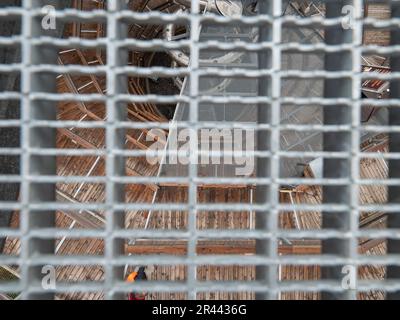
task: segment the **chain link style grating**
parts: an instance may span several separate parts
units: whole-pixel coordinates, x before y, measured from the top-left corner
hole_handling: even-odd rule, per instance
[[[18,228],[0,227],[0,238],[20,240],[20,251],[15,255],[0,254],[0,266],[17,269],[19,282],[0,282],[0,293],[18,293],[21,299],[52,298],[61,294],[102,292],[105,299],[122,299],[133,290],[151,293],[185,292],[188,299],[196,299],[201,292],[251,292],[258,299],[279,299],[286,292],[318,293],[321,299],[357,299],[362,292],[381,292],[386,299],[400,299],[400,1],[385,1],[392,17],[385,19],[364,16],[364,1],[316,1],[325,11],[325,15],[298,15],[289,1],[258,1],[257,15],[224,17],[216,12],[204,12],[203,1],[192,0],[184,13],[161,11],[134,12],[128,8],[128,1],[108,0],[103,9],[88,11],[72,10],[69,1],[45,1],[21,0],[21,6],[0,6],[0,20],[5,21],[21,21],[21,31],[14,34],[1,34],[0,47],[16,48],[21,60],[0,64],[0,74],[21,79],[17,90],[4,86],[0,98],[3,103],[15,102],[20,108],[20,117],[0,117],[0,128],[19,128],[20,146],[0,145],[0,157],[18,157],[20,173],[6,172],[0,176],[0,185],[19,184],[19,197],[11,201],[5,199],[0,204],[0,212],[19,212],[20,220]],[[253,176],[203,176],[197,163],[198,145],[191,140],[190,162],[185,176],[152,175],[125,175],[125,158],[146,156],[148,150],[125,148],[125,131],[158,128],[169,130],[171,123],[158,121],[130,122],[121,106],[132,104],[178,105],[186,109],[186,117],[179,118],[174,124],[178,130],[186,128],[251,129],[257,132],[256,168]],[[181,211],[187,213],[187,229],[126,229],[124,213],[128,211]],[[61,283],[50,291],[42,287],[42,266],[102,266],[105,281]],[[173,203],[154,202],[125,202],[125,184],[163,185],[180,184],[187,187],[187,200]],[[73,127],[104,130],[105,148],[63,149],[56,146],[57,129]],[[177,68],[127,65],[128,51],[165,51],[180,50],[190,56],[190,64]],[[134,239],[170,239],[187,241],[187,255],[126,255],[124,249],[128,239],[134,244]],[[255,216],[255,226],[239,229],[198,229],[196,218],[200,212],[228,212],[245,211]],[[198,191],[201,184],[250,185],[255,199],[238,203],[199,202]],[[185,281],[146,281],[126,284],[124,269],[128,266],[186,266]],[[154,78],[186,78],[180,95],[149,94],[127,94],[127,77]],[[106,92],[90,94],[57,92],[56,78],[64,74],[106,76]],[[237,255],[197,255],[196,248],[198,240],[255,240],[255,254]],[[104,201],[84,202],[59,201],[56,195],[57,183],[103,184],[105,189]],[[57,175],[57,156],[101,157],[105,162],[105,174]],[[169,25],[187,25],[188,37],[169,42],[161,37],[143,40],[126,37],[130,25]],[[95,102],[105,104],[105,118],[95,121],[66,120],[57,118],[57,104],[66,101],[77,104]],[[196,272],[204,265],[240,265],[256,269],[253,280],[235,278],[223,282],[214,280],[200,281]],[[105,251],[99,255],[56,255],[55,244],[64,238],[79,239],[84,238],[103,239]],[[103,212],[103,228],[56,228],[54,218],[56,212]],[[104,65],[58,65],[59,52],[69,48],[96,49],[107,53]],[[201,117],[204,107],[232,106],[251,108],[255,121],[222,121]],[[103,23],[105,37],[90,39],[62,37],[63,27],[72,21]],[[242,52],[251,57],[246,65],[244,57],[238,66],[203,64],[202,58],[205,51]],[[295,218],[302,211],[302,217],[317,211],[322,217],[320,228],[281,228],[280,216],[288,212]],[[381,278],[359,279],[352,290],[343,287],[343,265],[382,270]],[[321,202],[282,201],[280,192],[298,186],[306,188],[321,187]],[[371,79],[390,83],[390,95],[382,100],[374,97],[360,98],[363,82]],[[314,241],[321,248],[319,254],[281,255],[279,249],[285,243]],[[213,94],[203,89],[205,78],[240,79],[236,90]],[[284,266],[319,267],[318,275],[311,279],[281,279]],[[360,163],[363,159],[386,163],[388,170],[388,177],[361,176]],[[367,56],[385,56],[392,71],[387,73],[361,72]],[[390,45],[382,46],[365,43],[365,29],[390,30]],[[367,186],[378,186],[385,188],[387,202],[362,202],[360,196]],[[286,57],[292,55],[318,55],[321,68],[313,68],[313,60],[303,70],[300,64],[288,68]],[[41,26],[44,5],[56,6],[57,31],[45,31]],[[386,240],[384,254],[361,254],[358,247],[363,240]],[[372,215],[377,212],[384,213],[386,224],[380,228],[361,228],[360,214]],[[234,41],[222,32],[238,27],[258,30],[256,38]],[[300,162],[310,163],[319,158],[323,164],[314,177],[298,175]],[[365,108],[388,112],[386,121],[362,122],[361,115]],[[365,152],[364,146],[382,133],[388,143],[388,150]],[[303,83],[314,82],[316,95],[309,91],[302,97],[283,93],[291,84],[294,80],[294,90],[300,90]],[[353,6],[355,17],[351,29],[343,28],[342,7]],[[297,122],[299,109],[308,107],[317,109],[315,118]],[[307,38],[290,38],[288,30],[315,30],[304,34]],[[248,80],[257,89],[252,94],[240,90]],[[215,41],[212,26],[223,35]],[[291,144],[293,138],[298,148],[284,147]],[[283,174],[282,170],[291,166],[296,168]]]

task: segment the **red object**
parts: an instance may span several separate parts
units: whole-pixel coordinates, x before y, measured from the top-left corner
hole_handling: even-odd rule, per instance
[[[138,280],[147,280],[147,278],[144,267],[140,267],[138,271],[139,272],[133,272],[128,276],[127,281],[130,282],[134,282]],[[146,296],[146,293],[129,293],[128,296],[128,300],[145,300]]]
[[[130,293],[128,295],[128,300],[145,300],[146,296],[146,294]]]

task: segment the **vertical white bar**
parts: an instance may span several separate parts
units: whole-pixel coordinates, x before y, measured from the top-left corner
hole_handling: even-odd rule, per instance
[[[190,53],[190,62],[189,66],[190,72],[190,82],[189,94],[191,98],[189,106],[189,121],[192,135],[190,137],[190,160],[189,167],[188,202],[188,229],[190,236],[188,243],[187,258],[190,263],[187,267],[188,269],[187,275],[188,299],[192,300],[196,299],[197,293],[196,286],[197,266],[192,263],[196,256],[196,243],[197,239],[196,232],[197,200],[197,186],[195,181],[198,169],[197,167],[198,147],[197,143],[198,113],[199,79],[199,49],[198,45],[200,33],[200,18],[199,13],[200,11],[199,0],[191,0],[190,39],[191,46]]]
[[[361,51],[363,38],[363,0],[353,0],[354,11],[355,9],[352,49],[352,70],[353,74],[352,85],[352,126],[351,139],[352,147],[351,170],[351,196],[350,194],[351,208],[350,231],[351,237],[349,241],[349,258],[353,261],[358,260],[358,239],[355,235],[358,233],[360,212],[359,207],[359,197],[360,191],[358,181],[360,177],[359,173],[360,165],[360,159],[359,155],[360,151],[360,137],[361,115],[361,94],[360,89],[362,86],[360,71],[362,63],[361,59],[362,55]],[[355,279],[355,284],[357,284],[358,270],[357,265],[353,265]],[[353,290],[348,297],[354,300],[357,298],[357,290]]]
[[[271,210],[271,195],[272,193],[270,185],[258,185],[256,189],[256,202],[262,205],[262,209],[256,213],[256,229],[261,232],[270,231],[274,226],[270,224],[274,221]],[[269,97],[272,95],[272,79],[268,77],[258,79],[258,95],[265,100],[271,100],[270,104],[266,101],[258,104],[257,117],[258,126],[265,125],[271,126],[272,119],[271,118],[273,99]],[[261,282],[266,286],[265,290],[256,293],[255,298],[261,300],[274,297],[274,293],[271,290],[271,275],[273,277],[273,270],[277,267],[265,263],[256,266],[256,279]],[[273,241],[269,237],[260,239],[256,241],[256,253],[264,258],[269,258],[275,254],[272,252],[274,249]],[[257,177],[271,179],[272,157],[266,158],[265,156],[257,159]],[[265,45],[266,42],[273,42],[272,35],[276,26],[273,24],[265,23],[259,27],[259,43]],[[260,51],[258,55],[258,62],[259,70],[264,70],[274,68],[273,61],[273,52],[269,51]],[[273,141],[272,137],[272,130],[270,136],[266,136],[259,130],[257,134],[257,150],[262,151],[268,151],[272,154],[271,150]],[[259,11],[261,16],[266,16],[273,17],[275,1],[270,3],[264,2],[259,3]]]
[[[30,82],[31,72],[30,68],[31,62],[31,40],[32,20],[31,13],[32,5],[31,0],[24,0],[22,4],[23,8],[22,25],[21,63],[22,68],[21,73],[21,91],[22,95],[21,106],[21,147],[22,153],[20,161],[21,167],[20,173],[21,175],[20,200],[21,204],[21,219],[20,223],[21,233],[21,276],[22,288],[21,299],[28,299],[30,286],[29,275],[29,224],[29,183],[28,178],[30,170],[29,166],[30,162],[29,144],[30,138],[30,103],[31,81]]]
[[[281,23],[282,7],[282,0],[274,0],[273,5],[272,49],[272,84],[271,125],[271,159],[270,166],[271,164],[270,174],[271,182],[269,192],[270,206],[269,225],[271,236],[270,240],[269,257],[271,261],[276,261],[279,259],[278,250],[278,245],[279,221],[279,183],[276,181],[279,179],[280,163],[279,151],[280,147],[280,109],[281,105],[280,101],[281,95],[281,51],[280,47],[281,43],[282,21]],[[271,265],[269,268],[269,285],[270,283],[269,299],[275,300],[279,297],[278,265]]]
[[[116,64],[116,49],[114,41],[116,40],[117,32],[117,21],[115,15],[117,11],[117,0],[107,0],[107,59],[106,63],[107,71],[107,88],[106,117],[105,121],[106,133],[106,160],[106,196],[105,200],[106,206],[105,215],[106,221],[105,256],[106,260],[105,271],[105,299],[113,299],[114,295],[113,289],[114,285],[114,267],[111,263],[114,257],[114,242],[113,237],[115,212],[114,211],[115,189],[114,183],[112,179],[115,173],[115,168],[114,164],[115,160],[113,152],[115,140],[115,111],[116,105],[115,101],[116,85],[116,81],[114,69]]]

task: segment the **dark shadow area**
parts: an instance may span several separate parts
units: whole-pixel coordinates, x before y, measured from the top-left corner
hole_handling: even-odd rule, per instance
[[[0,127],[0,148],[18,148],[20,145],[20,131],[18,127],[7,128]],[[20,119],[20,110],[19,101],[4,100],[0,102],[0,120],[11,119]],[[19,169],[20,165],[18,156],[10,155],[0,155],[0,175],[19,174]],[[20,61],[21,53],[19,47],[4,47],[0,49],[0,64],[10,64]],[[0,92],[7,91],[20,91],[20,75],[15,73],[7,76],[0,77]],[[17,201],[19,189],[19,184],[15,183],[9,184],[0,183],[0,201]],[[8,20],[0,22],[0,37],[9,37],[13,35],[20,34],[21,26],[19,21]],[[0,215],[0,228],[4,228],[8,227],[11,219],[12,211],[2,211]],[[17,6],[21,5],[21,0],[2,0],[0,7]],[[0,238],[0,252],[2,252],[4,246],[5,238]]]

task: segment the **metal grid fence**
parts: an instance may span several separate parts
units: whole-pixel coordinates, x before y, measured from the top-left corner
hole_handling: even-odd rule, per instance
[[[121,298],[130,290],[165,292],[186,292],[193,300],[199,291],[254,291],[258,298],[276,299],[281,291],[320,291],[324,298],[354,299],[359,291],[384,290],[389,298],[400,298],[400,152],[400,99],[400,48],[400,1],[390,1],[392,18],[385,21],[362,17],[363,1],[327,1],[326,18],[281,16],[284,4],[280,0],[260,1],[258,15],[250,17],[227,17],[201,14],[199,0],[191,0],[191,12],[179,15],[156,12],[139,13],[127,10],[125,1],[108,0],[106,10],[83,12],[73,9],[57,10],[56,21],[101,21],[107,24],[107,37],[93,40],[50,38],[41,29],[42,7],[55,2],[23,0],[21,6],[0,8],[0,19],[22,19],[22,34],[0,38],[0,46],[21,46],[21,61],[14,64],[0,65],[0,73],[18,72],[21,76],[20,92],[3,91],[0,95],[2,101],[18,100],[21,105],[21,119],[0,119],[0,127],[20,127],[21,145],[17,148],[1,148],[0,155],[19,155],[21,168],[19,175],[3,174],[0,183],[20,183],[20,199],[15,202],[0,202],[1,210],[18,210],[21,214],[20,229],[0,228],[1,237],[18,237],[21,241],[20,256],[0,256],[0,265],[20,265],[21,277],[17,284],[0,284],[0,292],[20,292],[23,299],[52,298],[55,292],[82,292],[103,291],[109,299]],[[124,150],[122,128],[168,128],[168,123],[128,123],[124,114],[118,111],[120,103],[149,101],[157,103],[188,103],[189,119],[179,122],[180,127],[200,128],[212,126],[232,128],[236,124],[198,121],[199,103],[253,104],[258,106],[257,124],[246,126],[258,130],[257,175],[252,178],[199,178],[197,165],[189,165],[188,177],[125,177],[123,157],[144,155],[143,151]],[[256,195],[257,203],[241,204],[241,210],[256,211],[257,219],[255,230],[196,230],[196,211],[237,210],[237,206],[230,204],[199,204],[197,198],[197,184],[205,183],[248,183],[257,185]],[[106,128],[106,148],[102,150],[79,150],[55,149],[55,128],[84,125],[78,122],[56,120],[56,111],[51,105],[62,100],[79,101],[100,101],[106,103],[107,116],[104,122],[84,123],[85,127]],[[188,203],[164,204],[123,203],[123,183],[158,183],[171,181],[188,183]],[[188,230],[126,230],[121,212],[126,210],[187,210],[189,219]],[[48,265],[104,265],[105,283],[64,284],[49,292],[41,287],[41,266]],[[190,86],[183,96],[137,96],[125,94],[122,78],[128,76],[188,76]],[[148,69],[124,65],[123,49],[182,49],[190,50],[190,63],[188,67],[176,69]],[[134,237],[188,239],[188,251],[185,257],[129,256],[123,255],[124,239]],[[126,264],[139,265],[163,264],[168,265],[183,264],[189,267],[185,283],[145,282],[126,284],[123,279],[123,269]],[[206,96],[199,93],[199,80],[205,75],[261,79],[258,96]],[[202,68],[199,64],[200,49],[249,50],[257,52],[259,70]],[[106,157],[106,175],[102,177],[56,177],[55,157],[61,155],[100,155]],[[105,73],[107,77],[107,91],[105,95],[57,94],[54,79],[57,74],[67,72],[85,74]],[[257,238],[257,254],[253,256],[197,256],[196,241],[200,238]],[[126,38],[125,29],[129,23],[166,23],[190,24],[190,39],[168,42],[158,39],[147,41]],[[60,203],[55,200],[54,183],[74,181],[106,183],[106,199],[105,203]],[[250,282],[201,282],[196,279],[196,267],[203,264],[231,265],[239,262],[243,265],[257,265],[257,280]],[[259,40],[255,43],[234,42],[228,43],[199,40],[202,23],[253,25],[259,27]],[[62,230],[54,228],[54,210],[104,210],[106,218],[106,230]],[[54,237],[76,237],[93,237],[105,239],[105,256],[54,256]],[[280,178],[279,171],[281,158],[288,157],[324,157],[323,179]],[[107,53],[107,65],[98,67],[55,66],[60,47],[103,48]],[[323,151],[282,151],[279,144],[281,131],[287,129],[300,131],[315,130],[323,132]],[[290,184],[323,185],[323,204],[280,204],[278,197],[280,186]],[[282,230],[278,228],[279,213],[286,210],[323,211],[323,225],[321,230]],[[324,124],[284,125],[280,123],[280,108],[286,102],[296,106],[317,105],[324,109]],[[343,265],[381,265],[387,267],[387,278],[381,281],[358,281],[356,290],[346,290],[341,285]],[[281,69],[282,52],[289,51],[304,53],[317,51],[325,54],[324,71],[285,71]],[[321,78],[324,82],[324,96],[312,98],[281,97],[281,82],[288,77],[298,79]],[[322,255],[306,256],[281,256],[276,252],[280,238],[309,238],[322,240]],[[322,266],[322,279],[308,282],[279,282],[278,266],[283,264]],[[325,29],[325,44],[282,43],[282,27],[312,27]],[[390,179],[377,180],[359,179],[359,160],[364,157],[388,159]],[[390,153],[360,153],[360,134],[362,130],[378,133],[389,133]],[[388,80],[391,84],[390,100],[360,99],[361,81],[368,78]],[[388,185],[389,199],[387,204],[360,205],[358,197],[360,185],[377,184]],[[360,73],[362,54],[390,55],[392,72],[384,75]],[[360,127],[360,114],[362,107],[371,105],[389,108],[389,125]],[[391,28],[391,45],[386,47],[362,45],[362,35],[364,27]],[[387,228],[378,230],[359,230],[359,213],[378,210],[388,213]],[[387,254],[383,256],[365,256],[357,253],[358,238],[387,239]],[[342,7],[351,4],[355,10],[354,28],[345,30],[342,26]],[[192,152],[192,159],[194,163],[198,153]]]

